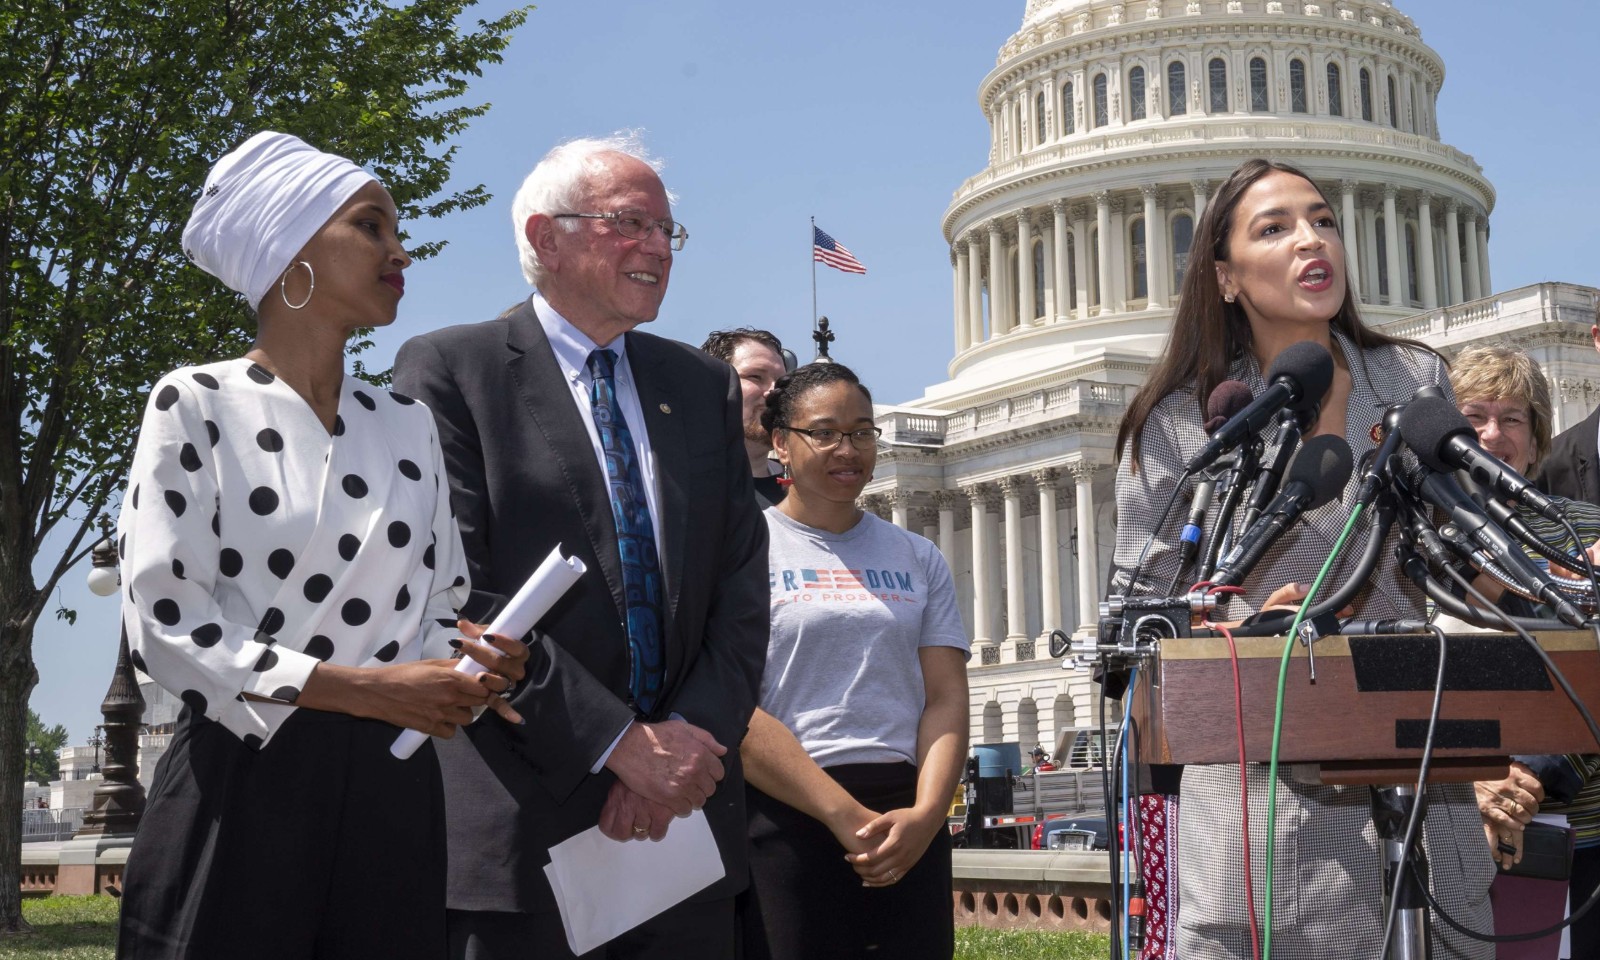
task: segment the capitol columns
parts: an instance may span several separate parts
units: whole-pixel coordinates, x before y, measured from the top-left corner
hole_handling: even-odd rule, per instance
[[[1080,322],[1088,319],[1090,302],[1089,285],[1088,253],[1089,249],[1088,216],[1086,204],[1074,204],[1071,208],[1073,239],[1073,255],[1076,284],[1074,290],[1076,318]]]
[[[1097,228],[1096,249],[1098,260],[1097,280],[1101,312],[1108,313],[1115,309],[1115,302],[1111,289],[1111,267],[1112,261],[1111,246],[1111,199],[1108,191],[1099,191],[1092,196],[1096,204]]]
[[[1358,268],[1359,256],[1359,245],[1357,241],[1359,226],[1356,216],[1356,197],[1359,183],[1352,179],[1340,180],[1341,200],[1341,233],[1345,246],[1347,271],[1349,276],[1349,283],[1358,301],[1361,299],[1360,272]]]
[[[1079,606],[1079,625],[1091,630],[1098,620],[1099,578],[1097,567],[1097,542],[1094,518],[1093,483],[1096,466],[1081,458],[1066,465],[1075,482],[1076,520],[1078,535],[1078,552],[1077,563]]]
[[[1402,256],[1399,225],[1396,204],[1397,188],[1392,184],[1386,184],[1383,189],[1383,206],[1386,264],[1389,283],[1386,303],[1391,306],[1403,306],[1406,302],[1406,284],[1402,269]]]
[[[1145,183],[1141,188],[1145,229],[1146,253],[1147,308],[1167,307],[1168,299],[1167,284],[1170,271],[1166,249],[1167,228],[1159,186]]]
[[[1053,467],[1033,472],[1032,479],[1039,493],[1040,527],[1040,554],[1041,636],[1047,638],[1051,630],[1065,627],[1061,613],[1059,558],[1059,536],[1056,494],[1058,473]]]
[[[1479,256],[1481,277],[1480,284],[1481,296],[1488,297],[1493,293],[1489,261],[1487,213],[1478,223],[1477,234],[1477,241],[1480,252]]]
[[[1382,294],[1377,256],[1378,247],[1377,238],[1377,215],[1373,207],[1370,194],[1363,194],[1361,203],[1362,211],[1362,262],[1364,274],[1367,279],[1369,295],[1365,302],[1376,305],[1380,303]]]
[[[1463,289],[1461,248],[1458,215],[1458,202],[1453,198],[1445,198],[1446,267],[1449,295],[1447,306],[1461,303],[1465,299]]]
[[[989,253],[988,273],[989,281],[990,337],[997,337],[1008,332],[1012,326],[1005,290],[1005,258],[1003,229],[999,218],[988,221]]]
[[[916,515],[917,525],[923,537],[937,545],[939,541],[938,513],[934,508],[927,506],[916,507]]]
[[[952,246],[951,258],[954,276],[953,286],[954,344],[957,353],[963,352],[973,346],[970,338],[971,326],[967,311],[969,304],[969,263],[966,247],[958,242]]]
[[[1071,313],[1073,292],[1070,288],[1069,257],[1072,249],[1069,243],[1068,204],[1066,200],[1058,198],[1052,202],[1054,246],[1053,280],[1054,296],[1054,314],[1056,320],[1064,320]]]
[[[1200,222],[1208,202],[1208,192],[1209,186],[1208,181],[1202,180],[1191,181],[1190,186],[1193,194],[1194,228],[1198,232]]]
[[[891,522],[900,529],[910,530],[909,512],[913,494],[911,490],[897,487],[886,492],[884,496],[889,502],[891,510]]]
[[[933,491],[932,497],[937,513],[937,536],[935,540],[948,566],[954,571],[956,551],[956,514],[960,501],[960,493],[944,490]]]
[[[1434,309],[1439,306],[1438,297],[1431,205],[1432,195],[1424,190],[1418,196],[1418,218],[1420,291],[1424,309]]]
[[[1016,476],[1005,476],[998,481],[1004,498],[1006,611],[1006,642],[1010,644],[1028,639],[1026,632],[1026,596],[1022,520],[1023,504],[1022,500],[1026,485],[1023,478]]]
[[[976,346],[984,342],[983,288],[981,238],[975,228],[966,235],[966,247],[968,269],[967,312],[970,345]]]
[[[993,545],[993,535],[988,507],[992,499],[991,491],[983,484],[972,484],[961,489],[970,499],[972,515],[972,588],[973,606],[972,626],[974,647],[990,645],[995,642],[990,636],[993,620],[991,610],[990,579]]]
[[[1026,209],[1016,212],[1018,269],[1017,310],[1018,326],[1029,327],[1034,325],[1041,305],[1035,303],[1034,262],[1032,254],[1032,221],[1030,212]]]
[[[1103,241],[1102,250],[1111,253],[1111,279],[1113,295],[1110,301],[1112,308],[1119,313],[1127,311],[1129,270],[1127,240],[1128,233],[1125,212],[1127,204],[1124,198],[1119,196],[1111,199],[1110,207],[1111,219],[1111,234],[1109,242]],[[1102,290],[1102,305],[1106,304],[1106,292]]]
[[[1487,295],[1487,291],[1482,289],[1482,273],[1480,260],[1477,225],[1478,217],[1476,210],[1470,207],[1463,212],[1463,220],[1466,257],[1465,286],[1467,300],[1475,300]]]

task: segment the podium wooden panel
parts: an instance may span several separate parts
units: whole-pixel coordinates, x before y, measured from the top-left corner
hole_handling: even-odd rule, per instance
[[[1438,645],[1433,634],[1369,637],[1327,636],[1315,644],[1316,683],[1308,682],[1307,648],[1296,640],[1287,673],[1279,763],[1297,765],[1297,775],[1327,783],[1387,783],[1414,779],[1432,701]],[[1600,751],[1578,712],[1523,641],[1509,634],[1453,634],[1430,781],[1503,778],[1508,755]],[[1226,637],[1162,640],[1153,665],[1143,671],[1128,707],[1139,726],[1141,760],[1148,763],[1209,764],[1238,762],[1233,676]],[[1270,759],[1275,694],[1284,638],[1237,638],[1247,760],[1262,763]],[[1592,712],[1600,711],[1600,653],[1592,632],[1551,630],[1535,637]]]

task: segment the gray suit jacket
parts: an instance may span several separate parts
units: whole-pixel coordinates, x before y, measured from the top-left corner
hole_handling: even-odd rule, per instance
[[[491,713],[450,741],[436,741],[445,778],[450,850],[448,904],[451,909],[538,912],[556,910],[543,870],[551,846],[595,824],[614,776],[588,771],[634,715],[628,704],[628,661],[621,568],[607,484],[576,406],[531,304],[526,301],[487,323],[446,328],[408,341],[396,357],[394,389],[426,403],[435,414],[474,591],[466,615],[485,623],[558,543],[589,570],[537,627],[526,679],[511,698],[527,725],[514,727]],[[757,511],[742,439],[740,388],[730,367],[688,346],[636,331],[627,334],[627,349],[658,467],[666,575],[664,695],[649,721],[675,714],[713,734],[726,748],[726,776],[705,808],[729,876],[696,898],[727,897],[747,884],[743,784],[737,749],[757,701],[769,634],[766,527]]]

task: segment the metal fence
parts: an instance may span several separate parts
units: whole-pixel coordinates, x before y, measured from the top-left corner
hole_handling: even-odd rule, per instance
[[[86,807],[72,807],[61,809],[23,809],[22,839],[23,843],[69,840],[82,825]]]

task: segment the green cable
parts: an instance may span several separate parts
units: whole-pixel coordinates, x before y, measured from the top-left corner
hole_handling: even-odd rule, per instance
[[[1297,612],[1283,647],[1276,693],[1276,701],[1269,772],[1266,871],[1263,943],[1263,960],[1270,960],[1271,951],[1273,872],[1275,841],[1275,825],[1278,759],[1283,716],[1283,705],[1287,672],[1295,638],[1302,621],[1364,509],[1365,505],[1358,502]]]

